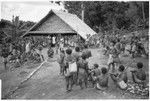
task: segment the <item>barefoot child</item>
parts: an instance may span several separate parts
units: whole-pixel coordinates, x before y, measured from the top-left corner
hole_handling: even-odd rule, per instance
[[[134,71],[130,71],[132,72],[132,76],[133,82],[140,84],[143,84],[145,82],[146,78],[146,74],[144,70],[143,69],[143,63],[139,62],[137,63],[137,67]]]
[[[136,69],[131,71],[132,75],[133,82],[129,82],[128,87],[128,91],[132,93],[145,96],[149,96],[149,84],[147,84],[146,79],[146,74],[144,70],[143,69],[143,63],[139,62],[138,61]]]
[[[110,74],[111,77],[115,84],[121,89],[126,89],[127,88],[127,84],[126,84],[128,80],[127,75],[127,73],[125,67],[122,65],[120,65],[118,69],[118,73],[112,74]]]
[[[101,74],[98,78],[98,82],[97,83],[96,88],[100,90],[105,90],[108,86],[108,78],[109,80],[108,70],[104,67],[102,68],[101,69]]]
[[[60,56],[58,62],[60,66],[60,75],[64,75],[64,71],[65,63],[64,65],[65,52],[66,51],[62,50],[60,52]]]
[[[114,47],[114,43],[112,41],[110,48],[109,55],[108,64],[107,62],[108,66],[108,71],[112,73],[116,72],[115,71],[115,63],[119,62],[115,60],[119,59],[118,58],[118,54],[116,48]]]
[[[72,50],[68,48],[66,51],[66,55],[64,59],[65,67],[65,72],[66,70],[65,74],[66,84],[66,88],[67,92],[72,90],[73,82],[73,73],[70,72],[69,68],[69,64],[75,62],[75,60],[73,56],[72,55]]]
[[[99,75],[100,77],[101,72],[99,68],[98,69],[99,65],[98,64],[94,64],[94,69],[90,72],[92,72],[92,81],[93,87],[96,87],[96,83],[98,80]]]
[[[82,54],[81,58],[78,63],[78,78],[79,84],[82,90],[83,88],[83,84],[84,82],[86,89],[87,87],[87,78],[89,66],[88,68],[88,62],[86,60],[86,55],[84,54]]]
[[[85,54],[86,55],[86,59],[90,59],[88,58],[92,57],[92,54],[90,50],[88,50],[88,45],[85,45],[84,47],[84,51],[83,49],[82,54]]]

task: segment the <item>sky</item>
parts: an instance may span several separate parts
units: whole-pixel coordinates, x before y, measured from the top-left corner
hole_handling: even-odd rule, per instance
[[[14,15],[15,16],[19,16],[19,19],[25,21],[30,21],[37,22],[41,19],[46,15],[47,15],[50,10],[53,9],[57,10],[64,9],[64,6],[60,6],[57,4],[53,4],[48,1],[52,1],[50,0],[0,0],[0,9],[1,7],[0,14],[0,19],[12,20],[12,16]],[[53,1],[58,1],[56,0],[55,0]]]
[[[42,1],[24,1],[20,2],[21,0],[16,2],[14,1],[1,1],[0,3],[1,11],[0,16],[1,14],[1,19],[12,20],[12,16],[14,15],[15,16],[19,16],[19,19],[25,21],[30,21],[37,22],[42,19],[45,15],[47,15],[50,10],[53,9],[58,10],[62,10],[60,9],[64,10],[64,6],[62,5],[58,6],[60,5],[54,3],[50,3],[48,0]]]

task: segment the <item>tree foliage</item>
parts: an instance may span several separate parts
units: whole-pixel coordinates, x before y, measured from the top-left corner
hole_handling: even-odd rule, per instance
[[[142,25],[144,25],[148,22],[149,16],[149,2],[116,2],[108,1],[110,2],[100,1],[81,1],[66,1],[65,3],[65,7],[69,12],[70,13],[76,14],[80,19],[81,17],[81,12],[83,8],[85,13],[84,15],[85,19],[84,21],[92,28],[96,31],[98,32],[97,29],[103,31],[115,30],[119,29],[132,30],[137,30],[141,25],[144,29],[145,26]],[[84,8],[81,7],[81,6],[83,2]]]
[[[6,48],[6,53],[10,53],[10,51],[12,51],[10,47],[14,48],[21,51],[22,49],[21,42],[22,40],[20,36],[24,33],[36,23],[28,21],[27,22],[19,20],[19,17],[13,17],[12,21],[10,21],[2,19],[0,22],[0,42],[1,46],[0,44],[0,49]],[[3,53],[7,56],[10,54],[7,54]],[[2,55],[1,53],[0,51],[0,55]]]
[[[2,36],[4,35],[1,35],[5,33],[7,36],[8,38],[6,39],[10,41],[8,42],[13,42],[18,41],[18,40],[23,33],[24,33],[36,23],[29,21],[25,21],[27,22],[19,20],[19,17],[17,16],[15,17],[13,17],[12,21],[10,21],[2,19],[0,22],[0,28],[1,36]]]

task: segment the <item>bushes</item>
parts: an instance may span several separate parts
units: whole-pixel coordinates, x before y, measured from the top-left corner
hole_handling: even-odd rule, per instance
[[[9,50],[7,46],[2,46],[1,56],[5,58],[9,56],[10,54]]]
[[[54,54],[54,50],[51,48],[49,48],[48,51],[48,57],[52,58]]]

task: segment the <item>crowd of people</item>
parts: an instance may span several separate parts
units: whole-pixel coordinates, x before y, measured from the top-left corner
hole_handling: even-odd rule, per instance
[[[117,50],[116,48],[113,41],[109,50],[109,54],[112,59],[111,62],[109,57],[108,62],[109,60],[108,65],[107,67],[100,67],[98,64],[98,63],[93,64],[93,66],[89,66],[89,62],[88,59],[92,56],[91,52],[88,48],[88,45],[85,45],[84,49],[82,51],[80,47],[79,47],[63,49],[60,50],[60,57],[58,58],[58,62],[60,66],[60,75],[64,76],[66,81],[66,91],[68,92],[72,91],[74,85],[75,86],[80,86],[81,89],[86,88],[87,88],[91,85],[93,86],[91,87],[101,90],[107,90],[105,89],[109,88],[109,82],[110,84],[109,78],[111,78],[117,87],[121,89],[122,90],[127,90],[129,87],[128,82],[128,78],[127,71],[128,67],[124,66],[119,60],[119,57],[117,53],[116,55],[117,52],[121,53],[122,50],[117,47]],[[132,75],[133,82],[139,85],[141,85],[142,89],[145,89],[147,85],[146,84],[146,74],[143,68],[143,64],[142,62],[138,62],[136,68],[135,66],[134,70],[130,71]],[[116,44],[116,45],[120,43],[119,39],[118,41]],[[118,63],[118,65],[115,65],[115,63]],[[115,67],[118,66],[118,68]]]
[[[42,53],[43,48],[48,47],[48,55],[49,57],[53,57],[54,52],[51,47],[50,43],[47,43],[45,46],[45,40],[33,40],[33,38],[24,38],[19,40],[17,41],[19,42],[10,43],[4,42],[1,47],[0,54],[0,55],[3,59],[4,66],[5,70],[8,70],[12,68],[16,68],[21,66],[22,65],[26,62],[28,61],[33,62],[38,62],[38,63],[43,61],[45,60]],[[12,67],[9,67],[8,64],[11,64]]]
[[[99,44],[95,46],[99,46],[104,49],[104,55],[109,56],[108,62],[107,63],[107,67],[101,67],[96,63],[92,65],[94,66],[89,66],[89,62],[88,59],[93,56],[92,55],[90,50],[88,49],[89,45],[88,43],[81,47],[76,46],[75,48],[71,47],[64,48],[63,44],[62,42],[55,45],[56,47],[56,54],[60,53],[59,54],[58,62],[60,67],[60,75],[64,76],[66,81],[66,91],[68,92],[72,91],[73,86],[80,86],[81,89],[90,87],[89,86],[90,83],[94,89],[95,88],[101,90],[105,90],[110,87],[109,86],[109,78],[111,78],[116,85],[116,86],[122,90],[126,90],[129,88],[127,71],[128,67],[127,67],[122,64],[121,65],[120,57],[121,55],[126,53],[130,54],[132,58],[134,58],[138,55],[144,55],[148,57],[149,52],[148,39],[147,37],[144,38],[138,37],[133,34],[133,35],[130,40],[131,41],[126,41],[126,37],[121,37],[113,36],[113,38],[106,35],[99,39],[95,44]],[[44,47],[45,47],[44,42],[45,41],[38,41],[40,40],[34,41],[33,39],[30,39],[26,40],[22,40],[18,46],[19,47],[13,47],[12,52],[11,50],[6,48],[8,46],[4,46],[4,49],[2,49],[2,55],[4,58],[4,64],[6,69],[6,65],[8,61],[14,60],[16,60],[14,61],[20,65],[25,61],[29,61],[25,59],[28,59],[40,62],[40,61],[44,61],[44,58],[41,52]],[[143,64],[142,62],[138,62],[136,67],[135,69],[131,71],[132,77],[134,83],[140,85],[142,89],[146,88],[146,74],[143,68]],[[51,44],[46,43],[48,44],[45,46],[49,48],[48,52],[48,56],[52,58],[54,54],[54,50],[51,48]]]
[[[149,53],[149,40],[148,38],[150,37],[146,36],[143,36],[143,37],[135,35],[138,33],[136,32],[137,33],[132,33],[132,35],[128,36],[124,35],[122,36],[112,35],[114,36],[110,35],[111,36],[105,35],[99,39],[99,41],[101,45],[104,48],[105,52],[103,53],[107,55],[111,49],[111,48],[115,47],[116,51],[117,51],[118,55],[122,53],[125,53],[131,55],[132,58],[135,58],[137,56],[143,56],[148,57]]]

